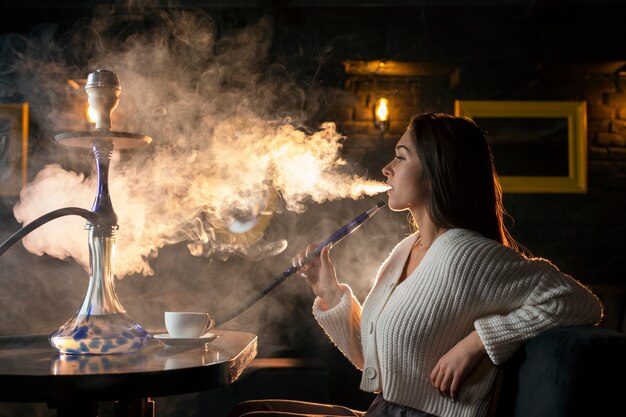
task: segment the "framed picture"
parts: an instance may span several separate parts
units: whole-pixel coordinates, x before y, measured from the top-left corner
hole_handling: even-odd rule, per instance
[[[455,100],[455,115],[468,117],[475,121],[485,134],[493,152],[496,169],[504,192],[517,193],[583,193],[587,191],[587,144],[586,103],[582,101],[475,101]]]
[[[0,197],[7,196],[17,196],[27,180],[28,152],[28,103],[20,103],[14,104],[0,103]]]

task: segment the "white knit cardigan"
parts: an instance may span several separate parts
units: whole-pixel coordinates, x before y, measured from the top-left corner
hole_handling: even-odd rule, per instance
[[[319,298],[314,301],[313,312],[318,322],[334,343],[355,366],[363,371],[360,389],[370,392],[381,392],[387,401],[417,409],[442,417],[470,417],[483,416],[488,412],[491,391],[497,372],[497,365],[503,363],[528,339],[552,327],[599,323],[603,308],[597,297],[571,277],[562,273],[548,261],[536,258],[527,259],[510,249],[473,231],[461,229],[450,229],[436,239],[416,269],[401,283],[397,283],[412,247],[419,238],[418,234],[411,235],[398,244],[379,270],[376,282],[363,304],[363,310],[348,285],[342,284],[343,295],[339,304],[327,310]],[[455,402],[441,395],[431,385],[429,375],[439,359],[458,342],[476,328],[490,360],[485,359],[463,384]]]

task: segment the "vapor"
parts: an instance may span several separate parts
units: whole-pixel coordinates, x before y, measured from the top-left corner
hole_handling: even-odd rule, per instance
[[[306,124],[311,98],[284,67],[271,63],[272,20],[264,17],[254,24],[222,33],[208,14],[195,11],[153,12],[139,28],[121,27],[111,10],[100,9],[92,21],[79,27],[68,42],[73,54],[88,57],[88,71],[107,69],[117,73],[123,87],[119,106],[113,115],[113,130],[151,135],[153,142],[144,148],[115,152],[109,175],[112,202],[119,219],[115,273],[118,278],[131,274],[153,275],[150,261],[166,245],[184,242],[192,255],[226,257],[235,254],[254,260],[282,252],[288,241],[265,241],[263,232],[254,226],[263,219],[285,210],[302,213],[309,204],[345,198],[356,199],[384,191],[385,185],[356,175],[340,154],[344,138],[331,120],[311,129]],[[3,56],[10,55],[12,64],[3,72],[12,76],[21,94],[40,106],[33,114],[45,135],[68,130],[84,130],[85,93],[67,88],[67,79],[86,78],[59,51],[68,46],[40,33],[32,38],[16,38],[4,43]],[[52,210],[69,206],[90,208],[96,193],[96,177],[50,163],[23,189],[14,210],[15,219],[24,224]],[[24,237],[23,244],[31,253],[74,259],[88,269],[88,258],[84,220],[70,217],[55,220]],[[87,149],[63,150],[83,160],[94,160]]]

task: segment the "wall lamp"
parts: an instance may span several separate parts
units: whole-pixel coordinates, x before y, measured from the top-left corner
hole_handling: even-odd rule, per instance
[[[390,121],[390,114],[389,101],[387,98],[381,97],[376,102],[373,110],[374,116],[374,122],[375,126],[379,128],[383,134],[388,130]]]

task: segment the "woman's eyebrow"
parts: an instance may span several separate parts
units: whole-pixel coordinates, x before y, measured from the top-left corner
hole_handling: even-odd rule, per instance
[[[396,148],[396,150],[398,150],[402,148],[406,150],[406,151],[410,151],[408,147],[404,145],[397,145]]]

